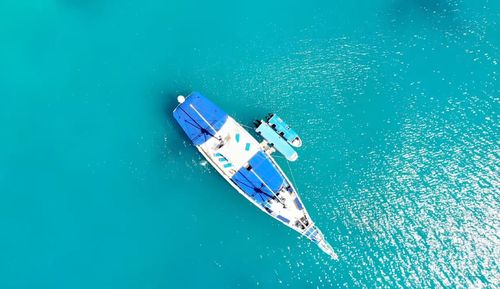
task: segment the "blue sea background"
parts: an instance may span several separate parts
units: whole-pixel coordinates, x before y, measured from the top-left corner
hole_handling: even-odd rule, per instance
[[[473,0],[231,1],[1,0],[0,13],[0,289],[177,288],[499,288],[500,235],[499,96],[500,1]],[[305,140],[298,161],[289,165],[279,159],[287,174],[291,171],[306,207],[340,257],[332,261],[315,246],[253,207],[205,163],[172,118],[176,95],[199,90],[246,126],[269,112],[278,112]]]

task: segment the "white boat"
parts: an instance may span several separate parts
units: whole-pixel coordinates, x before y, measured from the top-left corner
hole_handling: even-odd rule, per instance
[[[197,149],[226,181],[238,192],[254,205],[270,216],[314,242],[326,253],[336,260],[337,256],[329,243],[325,240],[324,236],[311,219],[296,190],[293,185],[271,155],[274,150],[264,141],[260,143],[237,122],[209,100],[199,93],[193,92],[186,98],[182,96],[178,97],[179,105],[173,110],[173,115]]]

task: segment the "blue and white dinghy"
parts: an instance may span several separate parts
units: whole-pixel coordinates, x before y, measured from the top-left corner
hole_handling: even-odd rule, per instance
[[[295,147],[299,147],[302,146],[302,141],[298,134],[292,129],[291,129],[289,125],[282,120],[278,115],[272,113],[267,116],[266,120],[269,126],[275,130],[278,134],[290,144]]]
[[[256,121],[256,127],[255,131],[262,137],[267,141],[267,145],[281,153],[287,160],[292,161],[297,161],[298,155],[292,147],[288,144],[286,140],[282,138],[279,134],[268,125],[268,123],[261,121]]]
[[[298,194],[290,181],[278,165],[271,155],[273,149],[268,146],[266,141],[260,143],[253,137],[237,122],[221,109],[199,93],[193,92],[186,98],[182,96],[178,97],[179,104],[173,111],[174,117],[197,149],[207,160],[230,184],[236,190],[248,200],[264,212],[317,244],[322,250],[336,260],[337,256],[329,243],[325,240],[324,236],[311,219]]]

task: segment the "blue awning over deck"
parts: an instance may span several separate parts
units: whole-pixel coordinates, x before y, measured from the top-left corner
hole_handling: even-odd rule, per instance
[[[279,190],[284,182],[284,178],[265,153],[259,151],[249,160],[249,169],[243,167],[231,178],[245,193],[251,197],[258,203],[263,203],[274,196]]]
[[[180,125],[194,145],[200,145],[216,135],[217,131],[223,126],[228,116],[225,112],[198,92],[192,92],[173,112],[174,117]]]

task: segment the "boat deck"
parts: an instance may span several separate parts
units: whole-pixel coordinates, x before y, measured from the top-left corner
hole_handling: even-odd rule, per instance
[[[233,185],[243,192],[259,207],[272,216],[288,226],[300,232],[309,227],[312,223],[296,191],[290,183],[278,169],[271,157],[262,151],[262,146],[243,128],[229,116],[225,123],[218,132],[218,138],[211,138],[199,147],[210,160],[212,164],[218,168]]]
[[[224,172],[224,174],[230,178],[233,177],[240,168],[245,166],[256,153],[260,151],[260,144],[232,118],[228,117],[228,118],[217,134],[222,140],[222,141],[216,138],[212,138],[208,140],[203,144],[199,146],[208,156],[218,168]]]
[[[273,149],[268,147],[265,141],[260,143],[239,124],[222,110],[199,93],[194,93],[186,98],[178,97],[180,103],[173,112],[174,117],[193,143],[215,169],[242,195],[261,210],[314,242],[325,252],[336,259],[336,255],[330,245],[324,239],[323,235],[311,220],[296,191],[289,180],[271,156]]]

